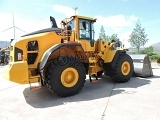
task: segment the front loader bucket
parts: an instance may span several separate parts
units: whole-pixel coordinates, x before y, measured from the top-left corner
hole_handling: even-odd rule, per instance
[[[145,54],[141,54],[137,55],[130,55],[133,61],[134,69],[134,74],[135,76],[144,77],[148,77],[153,76],[153,70],[152,72],[151,62],[149,56]]]

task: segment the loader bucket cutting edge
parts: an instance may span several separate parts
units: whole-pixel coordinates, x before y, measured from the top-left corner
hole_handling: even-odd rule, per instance
[[[140,54],[138,55],[130,55],[131,59],[132,57],[134,68],[134,74],[135,76],[144,77],[149,77],[153,76],[153,70],[152,72],[151,62],[149,56],[145,54]]]

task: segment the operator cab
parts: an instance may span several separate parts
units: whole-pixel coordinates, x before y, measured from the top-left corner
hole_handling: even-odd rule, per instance
[[[82,40],[86,40],[90,41],[90,44],[92,48],[94,45],[94,32],[95,34],[94,29],[94,25],[93,25],[95,21],[95,20],[86,19],[80,18],[78,19],[79,29],[79,39]]]
[[[97,20],[92,18],[80,16],[76,15],[77,16],[73,16],[69,18],[67,18],[61,21],[62,29],[62,30],[67,31],[67,35],[70,36],[73,34],[74,34],[74,40],[72,41],[77,41],[77,40],[82,42],[83,41],[85,40],[90,41],[90,44],[92,48],[94,45],[94,24],[96,21]]]

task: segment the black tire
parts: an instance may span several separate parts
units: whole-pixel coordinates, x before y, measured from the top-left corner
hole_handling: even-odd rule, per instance
[[[102,71],[97,72],[97,76],[100,77],[101,77],[103,73],[103,69]]]
[[[7,65],[9,61],[8,57],[6,57],[4,61],[4,65]]]
[[[85,69],[83,65],[79,60],[72,57],[64,56],[60,56],[60,57],[54,60],[48,68],[48,72],[46,78],[47,83],[47,87],[55,94],[62,97],[66,97],[71,96],[76,94],[81,90],[84,85],[86,76]],[[73,69],[78,72],[75,73],[78,73],[77,83],[74,85],[70,87],[67,86],[67,88],[61,81],[61,76],[65,69],[66,71],[69,68]],[[66,61],[61,61],[61,60],[65,60]],[[74,75],[75,77],[75,74]]]
[[[132,77],[134,68],[133,67],[133,62],[131,57],[127,54],[121,54],[118,59],[114,68],[107,68],[107,71],[105,71],[105,75],[106,75],[110,76],[113,81],[114,79],[114,82],[122,83],[126,82]],[[130,67],[127,69],[130,69],[127,74],[124,75],[121,69],[121,68],[123,64],[123,63],[127,62],[127,65],[128,63]]]

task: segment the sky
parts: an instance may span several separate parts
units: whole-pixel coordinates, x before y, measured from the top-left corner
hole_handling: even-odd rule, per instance
[[[76,14],[89,17],[96,18],[97,20],[94,27],[95,29],[95,39],[97,39],[99,35],[101,26],[103,26],[105,30],[106,35],[118,34],[117,35],[127,48],[131,45],[128,42],[129,36],[133,30],[138,19],[140,20],[142,28],[144,28],[147,35],[148,41],[145,46],[147,47],[155,43],[160,42],[160,36],[159,38],[160,28],[160,0],[0,0],[0,40],[9,41],[14,38],[14,27],[15,29],[15,38],[17,39],[24,34],[28,33],[42,29],[49,28],[51,27],[50,16],[55,17],[57,23],[60,28],[60,21],[65,18],[70,16],[75,15],[75,11],[74,8],[77,7]]]

